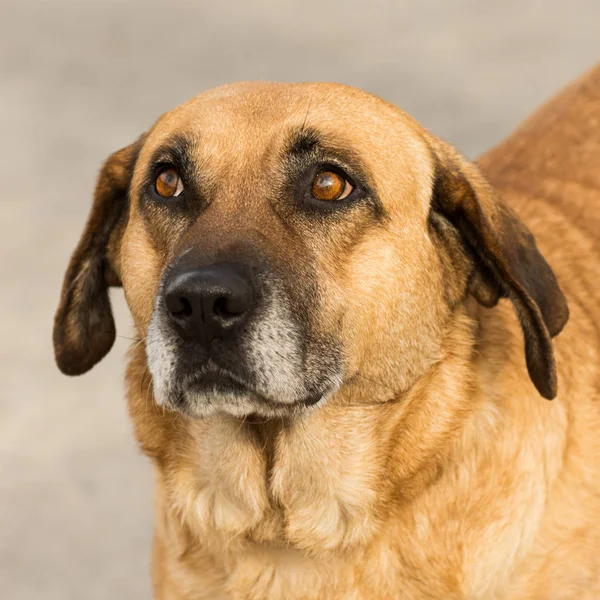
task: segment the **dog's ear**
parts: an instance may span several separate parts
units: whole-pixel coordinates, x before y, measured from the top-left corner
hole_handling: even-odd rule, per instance
[[[435,160],[435,169],[431,209],[432,223],[447,221],[459,233],[463,244],[474,265],[469,288],[470,293],[482,304],[489,307],[494,305],[500,297],[508,297],[514,306],[524,334],[526,362],[530,377],[540,394],[549,400],[557,395],[557,375],[551,338],[560,332],[568,320],[568,306],[552,270],[537,248],[533,235],[512,210],[502,201],[475,164],[468,162],[452,148],[436,141],[433,145]]]
[[[56,362],[62,372],[69,375],[78,375],[87,372],[108,353],[115,340],[115,326],[108,293],[109,286],[120,286],[119,252],[121,239],[127,220],[129,188],[134,166],[145,136],[141,136],[136,142],[110,155],[102,167],[96,185],[92,208],[80,240],[72,256],[65,275],[59,305],[55,316],[53,338]]]

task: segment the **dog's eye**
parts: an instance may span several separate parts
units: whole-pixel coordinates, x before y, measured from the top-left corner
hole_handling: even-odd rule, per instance
[[[332,171],[323,171],[318,174],[313,181],[312,188],[312,196],[318,200],[325,201],[335,201],[344,199],[352,192],[353,188],[351,184],[342,176]]]
[[[170,167],[163,170],[158,176],[155,182],[155,188],[158,195],[165,198],[176,197],[182,193],[183,189],[183,183],[176,169],[172,167]]]

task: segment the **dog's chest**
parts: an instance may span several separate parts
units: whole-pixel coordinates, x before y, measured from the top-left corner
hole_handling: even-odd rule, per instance
[[[236,421],[223,421],[211,430],[206,429],[198,438],[193,460],[175,470],[172,485],[172,500],[192,527],[225,547],[235,546],[242,538],[257,543],[275,544],[315,553],[351,548],[364,543],[374,536],[377,530],[376,502],[380,502],[386,487],[376,445],[352,443],[346,435],[332,440],[330,432],[316,427],[303,427],[301,432],[283,428],[270,445],[244,431]]]
[[[400,527],[386,516],[382,501],[387,494],[384,484],[366,468],[361,472],[356,463],[366,458],[360,449],[348,456],[348,463],[338,463],[339,470],[323,471],[328,467],[315,459],[304,461],[301,451],[277,458],[271,466],[271,478],[264,477],[270,466],[260,453],[249,454],[241,461],[233,443],[230,454],[223,453],[211,464],[199,465],[204,485],[180,479],[172,486],[185,520],[196,539],[201,540],[202,549],[181,553],[188,562],[190,589],[205,589],[203,559],[197,556],[208,555],[217,568],[222,584],[214,591],[249,600],[323,600],[333,598],[364,600],[375,598],[462,598],[458,574],[461,568],[459,547],[444,547],[439,555],[431,543],[432,532],[423,517],[401,519],[406,525]]]
[[[193,588],[202,589],[202,556],[209,558],[223,584],[219,589],[237,598],[275,599],[312,598],[435,598],[494,597],[491,582],[503,582],[507,560],[525,534],[522,528],[510,526],[512,511],[472,488],[472,479],[457,471],[453,485],[456,496],[450,507],[443,486],[432,486],[419,496],[419,502],[403,502],[394,496],[393,472],[384,457],[389,454],[367,418],[355,432],[346,431],[332,419],[324,419],[298,431],[283,429],[270,447],[244,433],[239,423],[222,421],[194,426],[204,428],[192,435],[193,446],[176,454],[187,458],[166,472],[165,484],[172,510],[185,524],[195,542],[179,553],[188,562],[190,578],[196,578]],[[487,520],[470,518],[479,511],[492,516]],[[529,498],[525,505],[540,507],[543,502]],[[535,523],[538,515],[531,514],[526,521]],[[372,444],[356,438],[368,435]],[[539,487],[537,483],[522,492]]]
[[[221,567],[226,590],[246,590],[240,597],[254,598],[328,598],[333,587],[348,594],[357,589],[359,555],[379,533],[381,522],[380,502],[387,496],[383,464],[376,444],[362,444],[344,434],[335,439],[315,423],[303,429],[303,436],[284,428],[267,450],[262,441],[244,433],[239,423],[222,421],[194,434],[195,448],[188,448],[186,464],[176,464],[165,473],[164,485],[173,512],[184,521],[194,538],[201,541],[202,553],[210,554],[213,562]],[[249,593],[250,589],[263,591]]]

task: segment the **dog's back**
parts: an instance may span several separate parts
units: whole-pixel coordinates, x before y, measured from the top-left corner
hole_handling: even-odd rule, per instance
[[[600,219],[598,212],[600,205],[600,64],[548,102],[529,119],[511,136],[482,157],[480,163],[490,181],[511,200],[516,209],[532,220],[531,226],[537,237],[545,230],[548,234],[549,245],[556,245],[557,240],[544,220],[544,227],[536,226],[538,219],[545,219],[545,215],[536,216],[535,211],[529,210],[523,196],[529,198],[543,198],[549,205],[549,212],[556,212],[588,238],[591,244],[600,245]],[[559,247],[564,251],[564,243]]]

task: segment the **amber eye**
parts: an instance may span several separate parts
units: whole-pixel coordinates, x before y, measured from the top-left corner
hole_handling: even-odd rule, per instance
[[[179,175],[175,168],[170,167],[162,171],[158,176],[155,183],[156,192],[162,197],[167,198],[179,196],[183,190],[183,184]]]
[[[353,188],[351,184],[342,176],[332,171],[323,171],[318,174],[313,181],[312,188],[312,194],[317,200],[326,201],[336,201],[346,198],[352,192]]]

